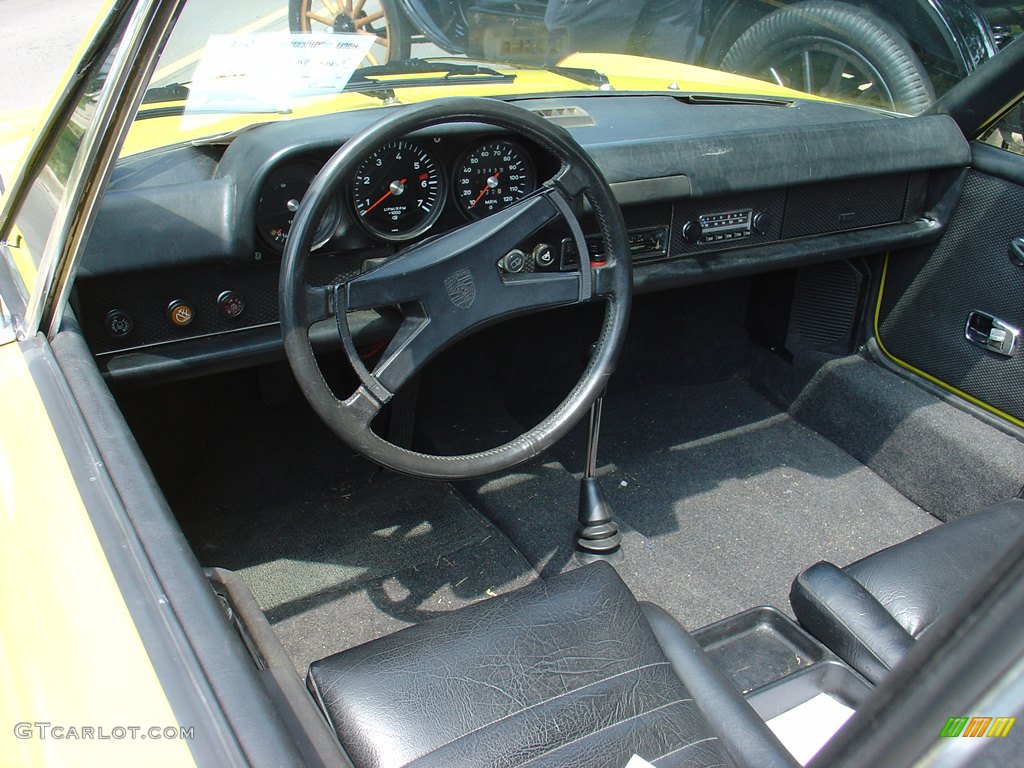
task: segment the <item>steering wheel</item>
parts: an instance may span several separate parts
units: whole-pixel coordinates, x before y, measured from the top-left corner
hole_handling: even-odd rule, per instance
[[[529,111],[501,101],[458,96],[397,109],[344,144],[317,175],[298,208],[283,255],[279,286],[280,316],[286,354],[302,392],[321,419],[350,447],[380,464],[400,472],[433,479],[465,479],[504,470],[535,457],[567,433],[604,390],[625,336],[631,301],[632,277],[626,231],[620,210],[602,173],[566,130]],[[332,196],[370,153],[385,143],[421,129],[448,123],[481,123],[529,137],[562,163],[559,172],[528,197],[487,217],[407,247],[371,271],[328,286],[309,285],[306,266],[316,228]],[[606,306],[601,332],[580,380],[557,408],[537,425],[497,448],[470,454],[449,456],[426,454],[395,445],[374,433],[370,423],[397,391],[434,356],[457,339],[501,319],[545,309],[604,299]],[[498,265],[506,254],[559,217],[569,225],[579,258],[580,270],[505,274]],[[403,308],[405,320],[371,372],[356,351],[345,312],[394,305]],[[360,383],[353,395],[338,399],[323,378],[310,345],[309,330],[314,323],[335,317],[342,345]],[[602,264],[593,264],[572,204],[583,194],[593,209],[603,244]]]

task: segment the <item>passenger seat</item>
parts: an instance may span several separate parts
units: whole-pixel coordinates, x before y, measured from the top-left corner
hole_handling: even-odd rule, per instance
[[[822,560],[795,578],[790,595],[791,605],[802,626],[872,682],[877,683],[898,663],[923,633],[970,591],[972,585],[1024,530],[1024,500],[1013,499],[954,520],[841,568]]]

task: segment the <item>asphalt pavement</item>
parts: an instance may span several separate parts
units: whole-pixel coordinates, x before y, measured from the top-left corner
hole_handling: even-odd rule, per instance
[[[36,0],[0,0],[0,17],[3,21],[4,45],[0,47],[0,109],[4,112],[29,108],[41,109],[48,104],[102,5],[102,0],[51,0],[43,4]]]

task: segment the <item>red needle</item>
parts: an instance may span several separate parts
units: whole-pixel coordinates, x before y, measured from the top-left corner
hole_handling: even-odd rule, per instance
[[[381,203],[390,196],[393,195],[389,185],[388,191],[377,200],[368,208],[363,213],[364,216],[368,214]],[[398,182],[403,185],[406,183],[407,179],[402,179]]]
[[[500,172],[496,172],[493,176],[488,179],[488,182],[477,196],[470,206],[471,210],[481,200],[488,190],[492,188],[490,184],[490,178],[496,179],[500,176]]]

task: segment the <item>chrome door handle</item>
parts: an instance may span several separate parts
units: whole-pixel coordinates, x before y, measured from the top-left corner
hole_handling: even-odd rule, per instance
[[[1017,266],[1021,266],[1024,267],[1024,237],[1016,237],[1009,243],[1009,257],[1011,262]]]
[[[1017,328],[987,313],[975,310],[969,314],[965,327],[965,338],[975,344],[998,354],[1010,357],[1015,355],[1019,352],[1021,331]]]

